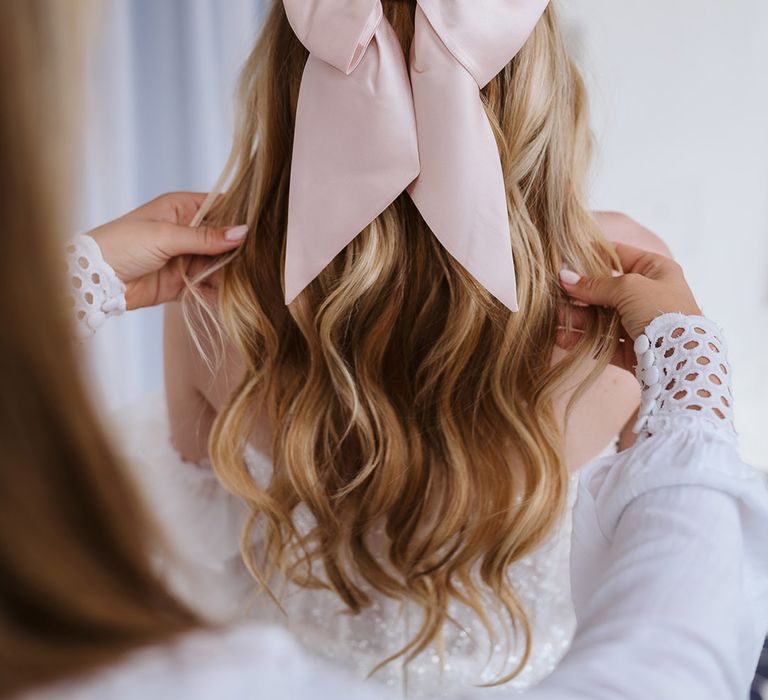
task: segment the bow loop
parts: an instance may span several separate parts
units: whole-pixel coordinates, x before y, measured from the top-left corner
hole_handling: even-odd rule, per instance
[[[380,0],[284,0],[284,6],[289,23],[300,41],[311,54],[348,75],[356,69],[369,46],[383,17],[383,10]]]
[[[362,231],[381,214],[419,174],[419,163],[413,103],[405,58],[394,30],[382,17],[381,2],[369,0],[284,0],[288,20],[310,53],[302,79],[297,108],[289,199],[284,281],[286,302],[290,302]]]
[[[472,76],[480,88],[484,88],[518,53],[530,36],[550,0],[418,0],[418,4],[434,30],[448,49]]]

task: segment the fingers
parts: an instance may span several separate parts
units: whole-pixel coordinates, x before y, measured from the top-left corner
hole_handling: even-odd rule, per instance
[[[162,228],[162,232],[157,239],[157,243],[167,258],[171,258],[181,255],[216,256],[230,251],[242,244],[248,231],[248,226],[222,227],[201,226],[194,228],[169,224],[158,224]]]
[[[615,244],[615,248],[625,273],[635,273],[650,279],[660,279],[672,272],[679,270],[679,265],[669,257],[623,244]]]
[[[617,296],[622,277],[585,278],[569,270],[562,270],[560,274],[561,285],[571,297],[591,305],[608,306],[612,307],[616,305]]]
[[[131,221],[152,221],[163,222],[186,226],[190,224],[207,198],[208,193],[186,192],[174,192],[161,195],[125,215],[121,219]]]
[[[201,207],[208,197],[207,193],[180,192],[164,194],[149,204],[153,207],[153,219],[183,226],[190,226],[197,215]]]
[[[617,307],[620,293],[630,284],[641,277],[652,279],[661,279],[679,267],[676,263],[667,257],[628,245],[615,243],[615,248],[625,274],[595,278],[585,278],[567,269],[561,271],[561,282],[563,287],[573,299],[593,305]]]
[[[199,208],[208,196],[208,193],[190,192],[185,192],[181,193],[177,193],[175,196],[180,196],[188,198],[195,206]],[[173,196],[175,195],[168,195]]]
[[[615,243],[614,247],[623,269],[625,273],[634,271],[644,257],[652,254],[645,250],[621,243]]]

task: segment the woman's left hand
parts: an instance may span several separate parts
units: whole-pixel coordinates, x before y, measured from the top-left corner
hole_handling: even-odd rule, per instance
[[[189,226],[207,195],[200,193],[172,193],[163,195],[131,212],[88,233],[98,243],[105,261],[114,269],[118,277],[126,286],[126,306],[128,310],[157,305],[176,299],[183,289],[183,274],[200,270],[208,259],[235,250],[243,241],[247,230],[246,226],[223,227]]]
[[[584,278],[569,270],[561,270],[561,286],[571,300],[575,300],[582,305],[596,305],[615,309],[621,318],[622,326],[615,355],[611,363],[631,372],[636,364],[634,341],[654,318],[669,312],[695,316],[701,315],[701,311],[679,265],[668,257],[624,244],[614,244],[624,273],[598,278]],[[577,344],[586,325],[586,313],[584,309],[567,303],[560,308],[560,322],[556,342],[559,347],[568,350]]]

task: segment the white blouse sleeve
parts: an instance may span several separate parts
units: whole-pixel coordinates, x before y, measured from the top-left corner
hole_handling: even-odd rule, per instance
[[[95,334],[99,327],[110,317],[123,314],[126,309],[125,286],[112,268],[104,261],[100,247],[94,239],[86,235],[79,235],[70,241],[66,249],[67,270],[70,280],[70,294],[75,317],[77,338],[83,340]]]
[[[740,700],[746,697],[768,626],[768,491],[764,476],[740,461],[731,419],[730,369],[720,332],[707,319],[669,315],[654,320],[636,347],[645,396],[636,447],[593,464],[582,474],[574,517],[571,579],[578,624],[573,646],[556,671],[527,697],[539,700],[667,699]]]

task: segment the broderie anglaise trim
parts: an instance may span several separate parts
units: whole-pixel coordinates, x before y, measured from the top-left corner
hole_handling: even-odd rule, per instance
[[[100,248],[94,239],[86,235],[78,235],[67,245],[67,268],[70,280],[71,298],[76,320],[76,333],[80,340],[91,337],[107,318],[124,313],[126,309],[125,286],[112,268],[104,260]]]
[[[643,388],[639,417],[634,428],[635,432],[646,436],[654,433],[653,424],[656,419],[667,419],[680,414],[681,408],[731,434],[735,434],[733,418],[730,364],[727,358],[727,349],[720,330],[712,321],[700,316],[687,316],[680,314],[666,314],[655,319],[637,339],[634,347],[637,357],[636,375]]]

